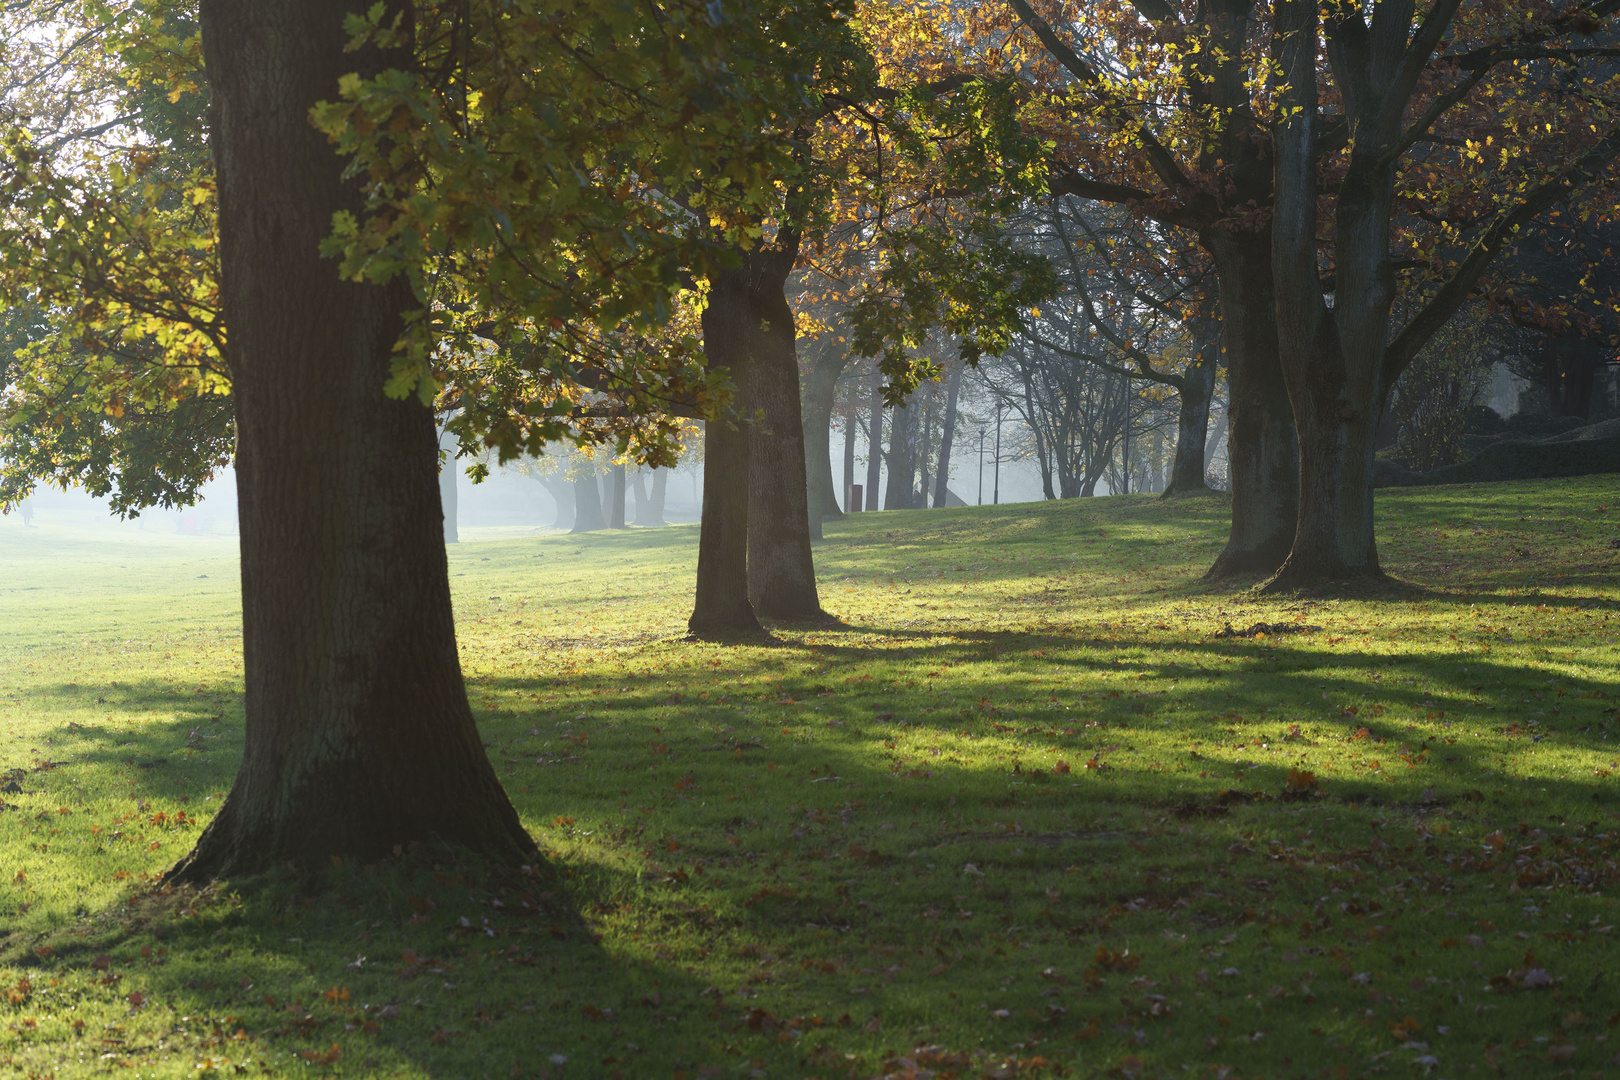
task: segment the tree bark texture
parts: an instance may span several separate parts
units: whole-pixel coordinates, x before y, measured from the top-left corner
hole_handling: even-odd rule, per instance
[[[742,268],[721,274],[733,278],[717,297],[738,307],[750,355],[749,406],[757,419],[750,426],[747,576],[749,596],[758,617],[787,620],[822,618],[813,562],[804,433],[794,317],[785,295],[786,281],[797,259],[797,236],[785,229],[780,232],[777,245],[746,252]],[[828,431],[822,426],[820,437],[824,458]],[[710,305],[718,301],[711,289]]]
[[[811,517],[813,521],[842,518],[841,498],[835,490],[830,446],[837,381],[850,360],[849,351],[827,341],[814,350],[805,367],[803,425],[808,476]]]
[[[965,364],[959,361],[948,376],[947,397],[937,464],[934,497],[934,507],[944,507],[948,505],[948,485],[950,477],[950,465],[957,418],[959,392]]]
[[[470,711],[457,655],[438,487],[437,439],[432,413],[415,398],[395,402],[382,393],[403,314],[415,302],[403,281],[384,288],[338,281],[335,262],[318,255],[335,211],[362,209],[357,192],[341,175],[343,163],[307,119],[311,105],[335,95],[341,74],[410,63],[410,57],[345,52],[344,18],[353,5],[329,0],[203,0],[200,23],[213,100],[211,139],[219,190],[220,272],[236,412],[245,679],[245,748],[236,782],[194,849],[168,873],[172,881],[250,874],[286,862],[323,866],[332,855],[374,860],[416,841],[442,840],[502,858],[532,857],[535,848],[496,778]]]
[[[607,525],[602,504],[601,486],[595,473],[578,476],[572,483],[574,511],[570,533],[581,533],[605,529]]]
[[[733,386],[733,408],[706,422],[703,499],[695,602],[688,626],[694,636],[716,638],[756,634],[762,632],[750,595],[750,520],[754,507],[753,484],[756,414],[761,402],[753,384],[761,366],[755,339],[762,331],[762,313],[756,310],[747,259],[741,267],[711,274],[708,301],[702,316],[705,353],[710,367],[728,373]],[[808,517],[801,485],[798,507]]]
[[[1228,542],[1205,577],[1210,581],[1232,576],[1269,576],[1282,564],[1292,544],[1298,509],[1299,460],[1293,413],[1279,362],[1270,229],[1264,226],[1249,232],[1209,231],[1202,237],[1214,260],[1219,280],[1223,346],[1228,374],[1227,432],[1232,518]]]
[[[1373,536],[1372,466],[1374,435],[1385,394],[1381,379],[1395,285],[1389,250],[1394,174],[1381,149],[1389,119],[1376,116],[1376,103],[1358,99],[1351,106],[1349,120],[1357,136],[1344,177],[1339,181],[1335,225],[1335,303],[1327,306],[1319,270],[1318,193],[1315,141],[1318,24],[1315,0],[1278,0],[1275,55],[1291,81],[1284,93],[1286,117],[1275,130],[1276,182],[1273,239],[1279,357],[1299,431],[1300,497],[1292,550],[1266,589],[1278,592],[1335,580],[1382,577]],[[1373,96],[1379,99],[1392,74],[1366,67],[1377,58],[1398,58],[1405,48],[1404,38],[1398,43],[1356,42],[1358,77],[1374,75]]]

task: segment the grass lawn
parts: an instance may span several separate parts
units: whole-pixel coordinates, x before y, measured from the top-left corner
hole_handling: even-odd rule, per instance
[[[1620,1075],[1620,746],[1616,742],[1620,476],[1381,493],[1381,550],[1392,573],[1427,588],[1392,601],[1269,599],[1195,583],[1224,538],[1224,500],[1138,497],[855,516],[817,546],[824,602],[845,627],[778,630],[775,646],[684,644],[697,529],[478,539],[450,551],[464,669],[489,752],[551,867],[513,876],[424,848],[390,863],[162,893],[151,880],[186,850],[232,780],[241,745],[241,661],[234,540],[0,523],[0,1076],[778,1077],[913,1076],[1326,1077]]]

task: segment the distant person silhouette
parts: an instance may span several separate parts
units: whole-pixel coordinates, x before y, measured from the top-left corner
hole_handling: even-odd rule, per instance
[[[34,516],[34,512],[30,500],[26,499],[21,501],[19,508],[25,527],[35,527],[33,522]]]

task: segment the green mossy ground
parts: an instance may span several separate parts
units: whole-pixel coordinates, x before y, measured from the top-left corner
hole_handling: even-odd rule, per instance
[[[185,851],[231,781],[241,741],[241,669],[234,540],[128,532],[108,535],[0,518],[0,766],[16,789],[0,795],[0,1076],[821,1077],[907,1075],[906,1055],[940,1075],[1271,1077],[1612,1075],[1619,1068],[1620,686],[1616,682],[1620,477],[1380,493],[1382,552],[1391,572],[1428,590],[1355,600],[1269,599],[1195,583],[1224,538],[1224,500],[1136,498],[866,515],[830,527],[816,551],[825,603],[847,626],[776,630],[777,644],[733,647],[679,641],[690,597],[696,528],[483,540],[451,549],[464,667],[489,752],[556,874],[504,874],[425,849],[391,863],[233,883],[203,893],[154,891],[151,880]]]

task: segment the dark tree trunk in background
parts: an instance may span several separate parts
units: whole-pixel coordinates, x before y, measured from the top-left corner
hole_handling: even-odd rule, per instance
[[[883,453],[882,448],[883,422],[883,400],[882,393],[883,377],[880,371],[876,371],[872,377],[872,396],[867,428],[869,456],[867,467],[864,497],[866,512],[879,510],[879,502]]]
[[[1233,576],[1269,576],[1283,563],[1293,542],[1299,498],[1299,453],[1292,410],[1279,361],[1270,227],[1244,233],[1212,231],[1204,237],[1218,272],[1223,339],[1228,373],[1227,430],[1232,519],[1228,542],[1205,577],[1207,581]]]
[[[1179,401],[1177,435],[1169,479],[1164,489],[1165,496],[1207,491],[1206,470],[1208,420],[1217,374],[1220,346],[1218,336],[1211,335],[1200,350],[1197,361],[1191,365],[1182,377],[1178,392]]]
[[[835,491],[830,449],[831,433],[838,378],[849,362],[849,352],[833,340],[815,343],[806,366],[803,421],[811,516],[813,522],[842,518],[841,497]]]
[[[603,510],[600,485],[596,474],[586,474],[578,477],[572,482],[574,508],[573,523],[570,533],[581,533],[605,529],[607,525]]]
[[[338,282],[335,261],[319,255],[335,211],[361,212],[356,188],[342,178],[343,162],[307,118],[316,101],[335,96],[340,75],[411,64],[411,56],[346,52],[343,23],[353,4],[328,0],[204,0],[200,15],[213,104],[211,138],[219,191],[220,275],[236,415],[245,681],[245,747],[236,782],[192,852],[168,873],[172,881],[250,874],[287,861],[321,867],[334,855],[375,861],[412,842],[440,839],[502,858],[534,857],[535,848],[496,778],[468,705],[456,647],[437,479],[437,444],[433,415],[417,399],[389,400],[382,391],[411,292],[402,280],[388,287]]]
[[[610,469],[611,487],[608,520],[608,528],[621,529],[626,527],[627,520],[626,509],[626,470],[623,464],[615,464]]]
[[[813,565],[805,444],[794,316],[785,296],[786,282],[799,253],[797,235],[785,229],[779,233],[777,247],[759,248],[745,254],[740,288],[726,290],[723,296],[744,305],[750,353],[750,411],[758,410],[759,420],[751,426],[747,569],[749,597],[758,616],[788,620],[823,618]],[[823,459],[826,452],[827,428],[819,430]]]
[[[950,475],[950,466],[957,416],[959,392],[965,364],[959,361],[949,375],[946,405],[937,464],[937,473],[934,495],[934,507],[944,507],[948,505],[948,486]]]
[[[888,461],[888,482],[883,505],[885,510],[911,509],[916,466],[915,454],[916,444],[917,410],[911,401],[904,406],[894,410],[891,416]]]
[[[458,464],[453,449],[448,449],[439,464],[438,484],[443,520],[443,535],[445,543],[457,543],[459,539],[457,524],[457,484]]]
[[[1553,411],[1559,415],[1589,418],[1595,379],[1598,371],[1607,365],[1613,353],[1599,343],[1577,338],[1549,338],[1544,339],[1540,355],[1543,388]]]
[[[857,423],[854,413],[850,412],[845,418],[844,429],[843,472],[843,488],[839,499],[847,503],[850,497],[855,475],[855,452]],[[845,512],[859,512],[861,507],[848,506]]]

